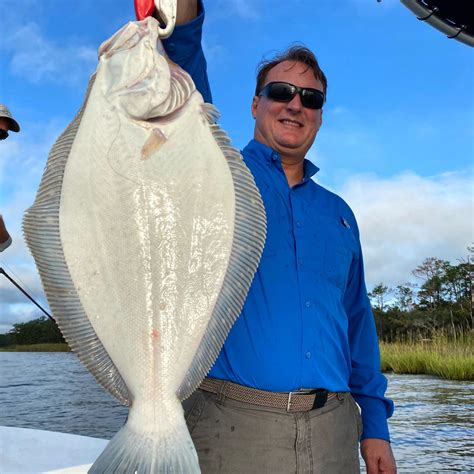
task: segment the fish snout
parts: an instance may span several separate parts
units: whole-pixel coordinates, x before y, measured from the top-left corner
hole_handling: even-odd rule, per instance
[[[148,17],[143,20],[134,22],[129,22],[110,38],[101,44],[98,53],[99,58],[105,57],[109,58],[118,53],[125,52],[137,47],[142,41],[150,36],[158,38],[159,25],[156,19]]]

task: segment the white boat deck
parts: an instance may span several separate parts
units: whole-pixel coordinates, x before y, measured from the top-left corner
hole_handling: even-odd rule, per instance
[[[0,426],[0,473],[5,474],[15,473],[28,474],[44,473],[65,474],[82,474],[87,472],[91,465],[104,449],[108,442],[107,440],[57,432]]]

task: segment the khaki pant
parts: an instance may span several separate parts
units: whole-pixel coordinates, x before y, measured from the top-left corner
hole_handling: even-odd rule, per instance
[[[198,390],[188,399],[183,402],[187,424],[197,450],[201,468],[203,474],[225,473],[229,474],[278,473],[286,474],[339,473],[344,474],[359,473],[358,443],[362,427],[361,419],[357,405],[349,394],[341,394],[327,402],[323,408],[297,413],[287,413],[285,410],[259,407],[232,400],[223,396]]]

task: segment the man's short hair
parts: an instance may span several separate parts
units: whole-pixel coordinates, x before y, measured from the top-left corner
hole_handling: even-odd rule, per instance
[[[278,64],[284,61],[297,61],[307,65],[308,69],[312,70],[316,79],[320,80],[323,86],[323,91],[326,97],[327,87],[327,79],[320,66],[313,52],[306,47],[301,45],[294,45],[270,59],[265,59],[261,61],[257,67],[257,80],[256,84],[255,95],[258,95],[265,84],[266,77],[269,71]]]

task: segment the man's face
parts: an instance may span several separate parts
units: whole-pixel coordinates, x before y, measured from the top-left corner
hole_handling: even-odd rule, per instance
[[[254,135],[255,139],[269,146],[286,158],[302,160],[311,146],[322,123],[322,109],[316,110],[304,107],[298,94],[289,102],[279,102],[262,96],[254,97],[252,104],[252,114],[256,120]],[[287,82],[297,86],[317,89],[323,91],[323,84],[314,77],[313,71],[303,63],[295,61],[285,61],[278,64],[269,71],[265,80],[265,85],[271,82]]]

